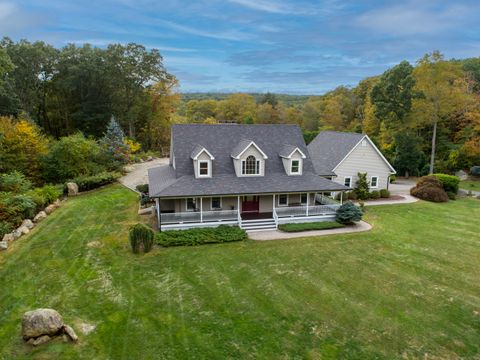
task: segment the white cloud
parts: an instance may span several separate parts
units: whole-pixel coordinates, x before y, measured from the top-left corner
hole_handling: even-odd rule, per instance
[[[404,4],[381,8],[369,11],[357,17],[355,23],[360,26],[378,32],[380,36],[383,33],[400,36],[405,35],[438,34],[438,33],[455,27],[461,22],[463,22],[471,10],[464,6],[455,4],[445,8],[441,9],[430,6],[426,3],[413,2],[409,2]]]
[[[181,32],[203,37],[218,39],[223,40],[242,41],[251,39],[251,35],[246,33],[234,30],[220,31],[210,31],[193,28],[188,26],[182,25],[169,21],[162,21],[162,25],[163,24],[172,29]]]
[[[247,7],[252,9],[257,10],[273,13],[284,14],[289,14],[295,11],[289,6],[285,4],[274,1],[268,0],[229,0],[230,2]]]

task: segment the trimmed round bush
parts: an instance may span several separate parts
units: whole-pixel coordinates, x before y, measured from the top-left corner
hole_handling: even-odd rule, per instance
[[[339,207],[336,213],[336,221],[342,224],[348,225],[353,223],[362,219],[363,213],[361,209],[350,201],[348,201]]]
[[[386,189],[381,189],[380,192],[380,197],[383,198],[389,198],[390,196],[390,191]]]
[[[139,253],[142,248],[145,253],[149,252],[152,249],[154,236],[154,232],[151,228],[144,224],[138,223],[130,228],[129,235],[129,239],[132,250],[135,253]]]
[[[380,192],[375,190],[375,191],[370,192],[370,195],[369,195],[371,199],[379,199],[380,197]]]
[[[411,195],[423,200],[435,202],[447,202],[449,198],[447,194],[443,188],[443,183],[436,177],[431,175],[429,176],[425,176],[420,179],[415,187],[410,190]]]
[[[440,174],[436,174],[432,175],[435,176],[442,184],[443,188],[447,193],[451,192],[455,194],[457,193],[459,188],[460,179],[459,177],[446,174],[444,174],[438,173]]]

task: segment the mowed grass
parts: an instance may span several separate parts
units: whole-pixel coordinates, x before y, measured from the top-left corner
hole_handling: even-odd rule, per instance
[[[480,180],[462,180],[460,183],[460,188],[465,190],[480,191]]]
[[[367,208],[367,220],[375,225],[372,231],[363,233],[265,242],[247,242],[190,247],[156,249],[146,255],[133,255],[128,248],[127,227],[138,220],[135,194],[116,185],[66,201],[65,205],[42,223],[27,237],[17,241],[11,250],[0,254],[0,359],[302,359],[479,358],[480,351],[480,201],[472,199],[458,200],[444,204],[420,203]],[[36,348],[25,345],[20,336],[20,320],[23,312],[38,307],[53,307],[80,333],[80,342],[75,345],[58,341]],[[97,328],[87,336],[77,330],[80,323],[94,324]]]

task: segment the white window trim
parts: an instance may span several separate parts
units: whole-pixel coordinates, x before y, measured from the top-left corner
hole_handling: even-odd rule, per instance
[[[379,187],[379,176],[371,176],[370,179],[370,188],[375,189]],[[372,182],[372,178],[376,178],[376,186],[371,186]]]
[[[202,178],[211,177],[211,160],[198,160],[197,166],[198,166],[197,172],[198,172],[197,176],[198,178]],[[203,163],[207,163],[208,166],[207,173],[206,175],[200,174],[200,164]]]
[[[343,185],[346,186],[348,185],[345,185],[345,180],[348,179],[350,180],[350,185],[349,183],[348,187],[352,187],[352,176],[345,176],[344,179]]]
[[[290,162],[290,174],[293,175],[301,175],[302,173],[303,163],[302,159],[291,159]],[[298,172],[293,172],[292,169],[293,165],[293,161],[298,161],[299,163],[298,168]]]
[[[197,203],[196,198],[192,197],[188,198],[185,198],[185,211],[188,212],[194,212],[196,208],[196,201]],[[188,201],[189,199],[193,199],[194,200],[195,208],[193,209],[188,209]]]
[[[222,202],[222,197],[211,197],[210,200],[210,209],[215,210],[221,210],[223,205]],[[218,208],[214,208],[213,205],[213,198],[219,198],[220,200],[220,206]]]
[[[255,177],[262,176],[262,168],[263,162],[262,160],[255,157],[256,161],[258,164],[258,173],[254,174],[245,174],[243,173],[244,163],[245,165],[245,170],[246,168],[246,159],[241,160],[241,167],[240,172],[242,177]]]
[[[289,195],[287,194],[279,194],[278,197],[278,202],[277,200],[278,207],[287,207],[289,204]],[[280,204],[280,196],[282,196],[285,195],[286,197],[286,204]]]
[[[303,205],[307,205],[309,201],[308,200],[309,194],[307,193],[301,193],[300,196],[300,204]],[[306,202],[302,202],[302,195],[306,195],[307,196],[307,200]]]
[[[231,156],[236,159],[240,159],[243,154],[252,146],[254,146],[261,154],[264,159],[268,159],[268,156],[263,152],[259,146],[252,141],[235,157]]]
[[[296,152],[297,152],[301,155],[302,159],[305,159],[306,157],[306,155],[297,147],[287,156],[282,156],[285,158],[291,159],[292,155]]]
[[[205,152],[210,158],[212,160],[214,160],[215,159],[213,155],[207,150],[208,149],[203,148],[193,157],[193,160],[198,160],[198,158],[201,154]]]

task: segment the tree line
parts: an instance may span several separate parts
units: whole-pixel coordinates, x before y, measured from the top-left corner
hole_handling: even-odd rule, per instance
[[[85,136],[99,139],[103,136],[110,118],[114,116],[129,139],[139,142],[144,150],[155,150],[166,154],[168,150],[171,124],[186,122],[209,123],[229,122],[250,124],[261,123],[292,123],[301,125],[308,143],[319,131],[328,130],[363,132],[371,137],[401,174],[417,175],[435,171],[450,172],[480,164],[480,58],[446,61],[438,51],[426,55],[413,64],[403,61],[380,75],[367,78],[354,87],[341,86],[321,96],[293,96],[274,94],[185,94],[182,102],[177,79],[164,68],[162,55],[155,49],[149,50],[138,44],[112,44],[104,48],[70,45],[58,49],[44,42],[14,41],[4,37],[0,44],[0,115],[33,122],[47,137],[58,138],[80,132]]]
[[[324,130],[350,131],[368,134],[402,175],[418,175],[430,173],[434,171],[450,173],[460,169],[468,169],[480,162],[480,58],[460,60],[445,60],[438,51],[424,56],[413,65],[405,60],[378,76],[366,78],[353,88],[341,86],[321,96],[311,96],[293,105],[286,105],[277,95],[268,93],[261,96],[239,93],[216,99],[195,99],[182,102],[177,111],[180,121],[213,123],[220,122],[253,123],[295,123],[302,127],[307,142],[311,141],[318,132]]]

